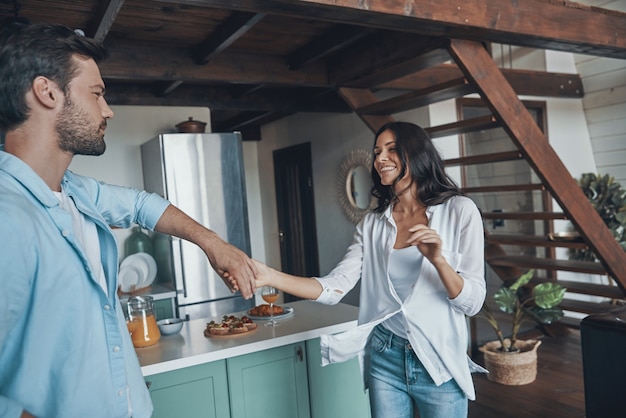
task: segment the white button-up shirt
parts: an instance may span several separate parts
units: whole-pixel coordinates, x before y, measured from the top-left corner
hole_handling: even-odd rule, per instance
[[[425,258],[411,294],[404,302],[398,298],[392,287],[388,272],[389,257],[396,240],[397,228],[393,219],[391,206],[383,213],[368,213],[357,226],[353,241],[343,259],[326,277],[316,278],[324,289],[316,301],[326,304],[336,304],[361,278],[359,319],[357,328],[340,334],[322,336],[322,364],[345,361],[358,355],[364,377],[368,372],[367,350],[370,333],[375,326],[399,312],[404,316],[408,327],[408,338],[416,354],[437,385],[454,378],[469,399],[475,400],[475,393],[470,373],[476,371],[487,372],[467,356],[468,338],[467,316],[472,316],[480,311],[486,294],[484,271],[484,235],[481,215],[473,201],[467,197],[457,196],[442,204],[426,208],[430,227],[440,235],[442,242],[442,255],[464,280],[463,290],[454,299],[450,299],[434,266]]]

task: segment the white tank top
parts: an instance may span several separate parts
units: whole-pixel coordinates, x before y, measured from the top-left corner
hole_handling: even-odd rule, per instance
[[[73,200],[63,191],[54,193],[60,201],[60,207],[66,211],[71,215],[73,232],[79,245],[85,253],[89,262],[93,274],[97,282],[108,296],[107,284],[100,256],[100,246],[95,223],[87,218],[81,213],[77,209]]]
[[[423,257],[420,251],[414,246],[410,246],[402,249],[392,249],[390,256],[388,272],[394,290],[401,301],[405,301],[411,293],[420,273]],[[401,337],[407,339],[407,326],[402,313],[399,313],[386,320],[383,324],[388,330]]]

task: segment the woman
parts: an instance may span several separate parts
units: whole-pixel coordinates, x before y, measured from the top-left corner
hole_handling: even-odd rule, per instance
[[[464,196],[445,172],[441,158],[425,131],[417,125],[404,122],[392,122],[383,126],[376,134],[371,173],[374,185],[371,193],[378,199],[378,206],[358,224],[353,241],[342,261],[325,277],[317,278],[298,277],[279,272],[258,263],[257,286],[271,285],[291,294],[329,304],[337,303],[361,279],[359,326],[355,329],[338,335],[322,337],[323,364],[340,361],[359,355],[369,392],[373,418],[390,417],[413,417],[416,406],[421,418],[467,417],[468,400],[476,398],[470,372],[483,370],[467,357],[468,337],[466,316],[475,315],[482,306],[485,296],[482,219],[475,204]]]

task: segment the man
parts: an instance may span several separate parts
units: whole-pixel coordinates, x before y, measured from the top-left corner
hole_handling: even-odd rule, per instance
[[[13,23],[0,30],[0,129],[5,135],[5,144],[0,153],[0,417],[13,417],[121,417],[146,418],[151,416],[152,405],[116,294],[118,261],[117,244],[109,226],[127,228],[133,223],[194,242],[203,249],[211,264],[233,291],[239,289],[246,298],[253,297],[256,268],[247,255],[224,241],[157,195],[122,187],[103,184],[66,170],[75,155],[101,155],[105,150],[104,135],[108,120],[114,116],[104,97],[105,88],[97,63],[106,53],[101,45],[62,26]]]

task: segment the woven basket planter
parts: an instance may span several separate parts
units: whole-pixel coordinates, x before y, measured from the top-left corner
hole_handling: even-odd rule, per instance
[[[499,351],[500,341],[489,342],[478,349],[484,354],[485,366],[488,371],[487,378],[491,381],[506,385],[523,385],[531,383],[536,379],[537,369],[537,349],[542,341],[534,340],[528,340],[524,341],[517,341],[516,345],[520,351],[511,353]]]

